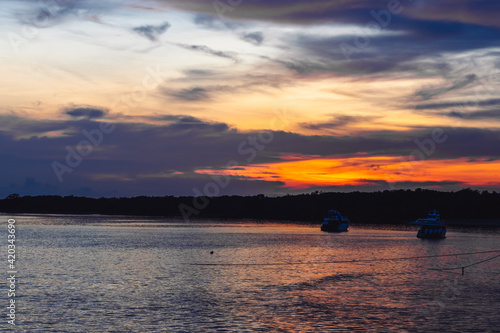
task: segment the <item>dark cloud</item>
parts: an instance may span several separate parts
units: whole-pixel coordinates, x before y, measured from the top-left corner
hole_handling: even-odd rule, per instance
[[[64,110],[64,113],[73,117],[77,117],[77,118],[81,117],[89,119],[97,118],[101,118],[106,115],[107,111],[101,110],[103,109],[88,107],[76,107],[72,108],[68,108]]]
[[[213,123],[205,122],[197,118],[191,116],[179,115],[166,115],[155,119],[173,122],[167,126],[168,128],[176,130],[194,130],[198,131],[203,130],[207,130],[217,132],[222,132],[231,131],[228,125],[224,123]]]
[[[243,40],[248,42],[256,46],[259,46],[263,43],[264,39],[264,35],[260,32],[254,32],[250,33],[245,33],[241,35],[241,37]]]
[[[178,44],[174,44],[182,48],[192,51],[199,52],[210,55],[223,58],[230,59],[236,62],[239,60],[234,52],[226,52],[214,50],[204,45],[198,45]]]
[[[158,0],[168,6],[174,6],[180,9],[195,13],[206,15],[213,15],[215,11],[220,20],[237,20],[260,21],[301,25],[330,23],[330,22],[364,24],[373,19],[370,13],[372,11],[379,12],[388,9],[388,0],[382,0],[324,1],[320,0],[308,1],[305,7],[303,0],[278,0],[274,1],[258,0],[229,3],[221,1],[225,6],[215,7],[214,3],[201,0],[184,1],[180,0]],[[471,0],[457,0],[452,2],[441,0],[431,2],[411,1],[404,1],[398,2],[402,10],[397,14],[392,15],[392,21],[397,17],[403,17],[430,21],[429,17],[436,21],[469,23],[486,26],[500,26],[496,15],[500,10],[500,4],[494,1],[484,0],[479,1]],[[447,30],[442,33],[452,33]]]
[[[380,131],[361,136],[309,136],[280,131],[272,132],[273,139],[252,161],[248,162],[249,154],[238,148],[243,143],[245,148],[253,147],[248,143],[250,137],[257,137],[259,133],[243,133],[230,128],[226,123],[208,122],[191,116],[170,115],[158,118],[165,121],[164,125],[155,125],[131,123],[115,123],[113,132],[100,135],[95,134],[102,122],[91,119],[79,119],[39,122],[11,117],[2,117],[0,125],[0,185],[0,196],[16,192],[35,194],[65,194],[90,188],[93,195],[192,194],[192,187],[202,188],[207,182],[214,181],[210,176],[198,174],[194,170],[209,168],[223,168],[232,159],[240,165],[267,163],[281,161],[281,156],[290,154],[347,157],[361,153],[367,156],[387,155],[407,157],[419,147],[414,140],[424,142],[431,137],[432,129],[422,129],[406,132]],[[434,159],[462,157],[500,159],[500,131],[460,128],[441,128],[447,136],[445,142],[436,145],[428,158]],[[89,155],[82,158],[81,164],[73,168],[72,173],[65,173],[63,183],[59,182],[52,168],[53,161],[65,164],[69,149],[76,151],[82,141],[89,141],[88,133],[95,133],[93,138],[98,144]],[[271,182],[248,183],[234,178],[224,193],[247,193],[258,189],[269,193],[283,184]],[[62,131],[65,135],[51,136],[37,134],[48,131]]]
[[[448,102],[435,103],[425,104],[420,104],[415,106],[415,109],[419,110],[432,109],[442,109],[453,108],[474,107],[495,106],[500,105],[500,99],[490,99],[488,100],[470,100],[466,101]]]
[[[206,124],[201,120],[197,118],[191,116],[179,115],[167,115],[160,117],[154,119],[172,121],[176,123],[193,124]]]
[[[329,37],[303,34],[290,36],[286,41],[288,47],[292,49],[291,56],[281,58],[276,61],[301,75],[316,73],[362,74],[369,74],[385,72],[419,72],[433,70],[443,72],[452,68],[441,58],[443,53],[455,53],[500,46],[500,29],[474,26],[469,24],[436,22],[432,23],[399,17],[394,19],[389,28],[398,34],[364,34],[362,29],[353,29],[352,34]],[[462,85],[470,84],[473,77],[466,77],[464,82],[457,82],[453,89],[457,89]]]
[[[314,130],[330,129],[334,130],[339,129],[344,129],[350,125],[357,124],[355,123],[370,121],[379,117],[375,116],[360,116],[338,115],[334,115],[331,120],[327,122],[317,123],[300,123],[299,125],[303,128]]]
[[[194,87],[192,88],[187,89],[183,89],[176,91],[174,91],[163,89],[163,93],[174,98],[186,101],[205,101],[210,99],[209,95],[208,90],[205,89],[200,87]]]
[[[423,142],[430,138],[434,128],[428,129],[417,129],[405,132],[381,131],[357,136],[306,136],[297,134],[280,132],[275,132],[275,141],[268,147],[273,151],[291,154],[317,155],[321,156],[340,155],[348,155],[356,153],[364,153],[375,156],[379,155],[408,156],[414,151],[419,148],[415,141]],[[457,158],[471,156],[483,157],[488,156],[496,158],[500,157],[500,131],[464,128],[441,127],[446,137],[446,141],[435,146],[435,150],[430,158]]]
[[[219,24],[220,20],[214,15],[199,14],[194,17],[194,23],[201,26],[218,30],[223,26]]]
[[[218,74],[217,73],[217,72],[211,70],[203,69],[192,69],[184,71],[184,74],[190,77],[210,77]]]
[[[489,49],[500,46],[500,25],[494,20],[484,20],[483,17],[490,17],[491,13],[485,11],[474,2],[461,0],[451,9],[440,0],[424,6],[409,2],[401,2],[403,9],[399,14],[391,14],[387,11],[388,1],[364,1],[330,2],[314,1],[303,7],[302,2],[294,0],[282,0],[271,3],[263,1],[244,2],[216,17],[206,14],[214,11],[213,7],[198,1],[191,2],[185,8],[198,13],[196,20],[212,27],[228,20],[268,21],[299,25],[306,24],[340,25],[345,24],[356,25],[349,34],[335,36],[295,34],[290,34],[283,42],[289,51],[286,56],[273,60],[301,75],[323,73],[346,74],[370,74],[386,72],[435,72],[441,74],[452,69],[442,57],[443,53],[456,53],[482,49]],[[418,94],[425,99],[472,83],[472,77],[467,77],[464,82],[457,82],[454,86],[424,91]],[[240,34],[242,39],[257,45],[262,43],[263,37],[258,33]],[[461,6],[465,7],[470,16],[464,19],[463,15],[449,15]],[[378,34],[365,28],[369,23],[378,27],[384,33]],[[419,8],[433,8],[432,17],[427,17]]]
[[[163,24],[155,26],[151,25],[148,25],[136,27],[131,30],[134,31],[134,32],[146,38],[151,41],[158,41],[159,36],[166,32],[169,27],[171,26],[168,22],[164,22]]]
[[[481,119],[500,120],[500,112],[499,108],[494,110],[486,110],[467,113],[454,111],[446,114],[447,116],[457,118],[474,120]]]

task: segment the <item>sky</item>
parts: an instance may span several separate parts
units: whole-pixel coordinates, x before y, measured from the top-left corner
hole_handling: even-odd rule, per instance
[[[159,196],[278,195],[324,191],[375,191],[423,188],[450,191],[468,187],[481,190],[500,191],[500,2],[480,0],[334,0],[330,1],[264,0],[120,0],[101,1],[93,0],[3,0],[0,21],[0,198],[15,192],[22,195],[73,195],[98,197]]]

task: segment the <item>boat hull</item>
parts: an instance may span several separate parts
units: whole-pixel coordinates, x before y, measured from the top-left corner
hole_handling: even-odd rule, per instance
[[[418,238],[429,239],[441,239],[446,238],[446,227],[442,226],[435,226],[429,227],[431,226],[425,226],[427,227],[423,227],[418,231],[417,236]]]
[[[321,229],[321,231],[330,232],[344,232],[348,231],[349,225],[349,224],[344,222],[338,223],[334,222],[330,222],[327,224],[322,224]]]

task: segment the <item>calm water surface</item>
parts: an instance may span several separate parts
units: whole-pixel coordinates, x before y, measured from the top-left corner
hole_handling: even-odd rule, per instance
[[[443,271],[433,269],[460,267],[493,257],[495,253],[460,256],[455,254],[500,249],[500,235],[498,231],[465,230],[449,231],[445,240],[423,240],[416,238],[416,227],[398,228],[392,227],[376,228],[352,226],[348,233],[335,234],[321,233],[318,226],[199,222],[188,226],[180,221],[140,218],[88,216],[28,216],[16,216],[17,231],[18,309],[16,332],[353,332],[500,332],[500,258],[467,268],[463,277],[460,269]],[[452,256],[419,259],[368,261],[376,259],[439,255],[452,254]],[[13,216],[0,216],[2,220],[2,247],[5,253],[6,219]],[[0,328],[5,331],[9,329],[5,313]],[[4,279],[1,285],[5,306],[7,301]],[[3,272],[7,271],[5,259]]]

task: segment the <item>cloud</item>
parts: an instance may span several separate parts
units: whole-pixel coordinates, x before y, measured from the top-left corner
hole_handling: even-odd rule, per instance
[[[174,45],[176,45],[187,50],[198,52],[218,57],[223,58],[230,59],[236,62],[238,62],[238,58],[237,58],[235,53],[233,52],[227,52],[214,50],[204,45],[196,45],[182,44],[178,43]]]
[[[258,21],[299,25],[318,25],[332,22],[364,24],[373,19],[369,11],[377,12],[388,9],[388,0],[372,0],[326,1],[320,0],[308,1],[305,7],[303,0],[279,0],[270,2],[265,0],[255,0],[238,2],[219,8],[219,19],[227,21],[232,20]],[[500,11],[500,3],[492,1],[455,0],[451,6],[449,1],[415,2],[400,2],[402,10],[399,14],[392,15],[392,25],[397,18],[429,21],[455,22],[485,26],[500,27],[496,14]],[[212,2],[208,2],[204,0],[193,0],[189,1],[177,0],[158,0],[158,3],[190,12],[205,15],[212,15],[217,10]]]
[[[195,170],[210,168],[224,168],[228,162],[234,160],[241,166],[282,161],[283,156],[291,155],[325,157],[374,156],[385,155],[407,157],[419,147],[414,140],[422,142],[431,137],[433,129],[422,129],[405,132],[381,131],[359,136],[314,136],[278,131],[272,132],[273,140],[248,163],[246,149],[251,147],[248,137],[258,137],[259,132],[243,133],[231,128],[225,123],[205,121],[195,117],[183,115],[165,115],[151,119],[165,121],[159,125],[117,122],[112,133],[104,134],[101,143],[70,173],[64,174],[64,183],[59,183],[51,166],[53,162],[66,163],[69,148],[76,152],[79,143],[89,139],[84,133],[94,133],[102,122],[92,119],[76,119],[40,122],[12,117],[1,117],[0,134],[0,184],[4,184],[0,192],[7,195],[25,187],[27,178],[34,178],[28,184],[38,187],[43,195],[42,187],[55,193],[68,193],[86,187],[91,188],[95,195],[108,195],[115,190],[122,195],[161,194],[193,194],[191,190],[195,186],[202,188],[206,183],[214,180],[207,175],[196,174]],[[500,159],[500,131],[463,128],[442,128],[447,137],[446,141],[438,145],[429,159],[450,159],[462,157]],[[232,182],[226,193],[237,193],[246,186],[244,182]],[[64,131],[67,135],[49,136],[38,134],[50,130]],[[268,189],[282,185],[264,183],[256,187]]]
[[[34,26],[38,28],[46,28],[54,26],[68,20],[75,19],[81,20],[82,19],[99,22],[99,16],[109,12],[119,7],[116,3],[93,0],[86,0],[80,1],[76,0],[54,1],[46,1],[28,0],[21,2],[26,6],[26,10],[18,14],[19,18],[22,23]]]
[[[380,32],[365,35],[361,27],[352,29],[352,33],[331,36],[303,33],[291,35],[284,40],[288,49],[287,55],[274,60],[297,73],[303,75],[318,73],[363,74],[405,72],[412,72],[417,73],[434,71],[441,75],[452,68],[442,56],[443,53],[456,53],[486,49],[494,47],[500,47],[500,29],[495,28],[471,26],[467,24],[440,22],[425,22],[401,17],[394,19],[390,26]],[[456,89],[471,83],[472,77],[466,77],[464,82],[456,82],[456,87],[450,87]]]
[[[195,117],[183,115],[165,115],[167,116],[158,117],[154,119],[162,120],[171,121],[175,123],[194,124],[205,124],[203,121]]]
[[[167,22],[164,22],[163,24],[155,26],[152,25],[148,25],[136,27],[131,30],[133,31],[139,35],[146,38],[151,41],[158,41],[158,38],[165,32],[169,29],[171,25]]]
[[[107,111],[98,108],[88,107],[74,107],[72,108],[68,108],[64,110],[64,113],[73,117],[78,118],[78,117],[90,119],[97,118],[101,118],[105,116],[107,112]]]
[[[432,97],[446,93],[455,90],[461,89],[476,81],[477,77],[475,74],[469,74],[464,77],[460,79],[455,81],[452,85],[448,87],[438,88],[430,90],[422,90],[416,93],[416,96],[420,96],[425,100],[431,99]]]
[[[207,29],[216,30],[226,30],[228,29],[233,30],[244,25],[240,23],[232,22],[225,20],[221,20],[220,16],[209,14],[197,14],[194,18],[194,23],[199,26]]]
[[[184,73],[186,75],[189,77],[195,77],[199,79],[201,77],[211,77],[217,75],[217,72],[215,71],[204,69],[191,69],[189,70],[185,70]]]
[[[241,37],[243,40],[248,42],[256,46],[260,46],[264,40],[264,37],[262,33],[260,32],[254,32],[250,33],[245,33],[241,35]]]
[[[192,88],[187,89],[183,89],[176,91],[174,91],[163,89],[163,93],[170,96],[180,100],[189,101],[206,101],[210,99],[208,92],[208,90],[200,87],[194,87]]]
[[[360,116],[340,115],[336,115],[331,118],[331,120],[327,122],[317,123],[300,123],[299,125],[303,128],[313,130],[331,129],[332,130],[339,129],[343,129],[359,122],[365,122],[373,120],[379,117],[375,116]]]
[[[467,113],[461,112],[452,111],[452,112],[446,114],[446,116],[463,119],[466,120],[466,119],[473,120],[481,119],[500,120],[500,111],[499,109],[496,109],[492,110],[486,110]]]
[[[415,109],[419,110],[432,109],[440,109],[455,108],[470,107],[491,106],[495,106],[500,105],[500,99],[490,99],[486,100],[470,100],[464,101],[448,102],[421,104],[415,106]]]
[[[247,82],[236,82],[232,85],[212,85],[208,84],[204,86],[198,86],[198,85],[187,88],[179,89],[173,89],[166,87],[161,87],[159,90],[162,95],[175,98],[179,100],[188,101],[203,101],[212,100],[215,96],[220,94],[235,93],[254,91],[262,93],[265,93],[262,87],[267,89],[272,88],[278,89],[283,85],[279,78],[263,76],[247,76],[242,80],[247,80]],[[213,76],[213,73],[207,72],[200,72],[196,71],[195,74],[189,71],[185,73],[189,76],[185,81],[200,81],[200,78],[204,78]]]

